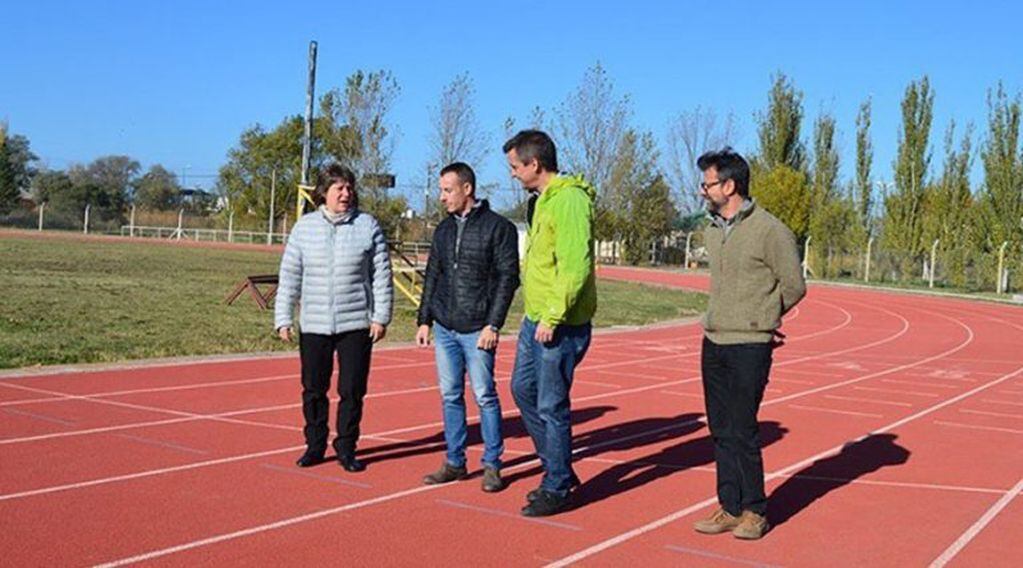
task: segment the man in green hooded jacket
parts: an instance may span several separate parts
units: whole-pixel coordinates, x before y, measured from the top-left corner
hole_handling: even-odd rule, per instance
[[[591,320],[596,308],[596,293],[593,230],[593,210],[594,188],[580,177],[558,175],[555,144],[545,132],[526,129],[515,135],[503,147],[512,175],[529,191],[537,193],[532,202],[526,253],[523,269],[525,315],[518,335],[516,359],[511,381],[511,389],[545,472],[540,487],[529,492],[523,514],[527,516],[547,516],[561,511],[567,504],[569,492],[580,483],[572,468],[570,400],[569,395],[575,368],[582,360],[589,346],[592,332]]]

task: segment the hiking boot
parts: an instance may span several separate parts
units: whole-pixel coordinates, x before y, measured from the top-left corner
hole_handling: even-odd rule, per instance
[[[701,520],[694,523],[694,529],[698,532],[705,534],[718,534],[733,530],[740,525],[740,517],[733,516],[720,507],[716,512],[706,519]]]
[[[489,493],[498,492],[502,490],[505,486],[498,469],[490,467],[484,467],[484,473],[482,481],[482,490]]]
[[[424,476],[423,481],[425,485],[435,485],[463,479],[467,476],[467,471],[465,466],[456,467],[446,462],[437,471]]]
[[[553,515],[565,509],[568,504],[568,495],[563,497],[556,494],[541,489],[534,500],[529,502],[521,511],[522,515],[529,517],[540,517]]]
[[[747,510],[742,513],[739,519],[739,524],[732,530],[733,536],[740,539],[747,540],[756,540],[761,538],[769,529],[769,524],[765,516]]]

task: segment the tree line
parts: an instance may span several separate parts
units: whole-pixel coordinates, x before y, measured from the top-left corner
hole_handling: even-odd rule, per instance
[[[991,287],[998,250],[1007,242],[1007,266],[1015,288],[1019,288],[1023,234],[1023,150],[1020,145],[1020,94],[1009,95],[1000,84],[989,91],[987,123],[978,137],[975,125],[946,125],[939,163],[932,154],[933,89],[927,76],[909,82],[902,99],[897,153],[889,170],[873,163],[872,99],[863,100],[855,119],[855,162],[850,180],[840,180],[839,125],[831,112],[821,110],[806,135],[803,95],[792,79],[780,73],[773,76],[764,108],[755,113],[756,147],[751,153],[752,195],[787,224],[810,252],[809,267],[819,277],[849,276],[861,269],[867,242],[876,245],[878,272],[903,281],[919,277],[935,240],[945,281],[959,287]],[[547,129],[558,144],[562,169],[586,176],[598,188],[596,236],[623,243],[626,263],[646,262],[652,244],[695,225],[702,205],[696,190],[701,175],[694,165],[698,154],[733,141],[739,133],[735,116],[700,107],[669,116],[662,140],[634,123],[631,96],[619,92],[605,68],[598,63],[585,70],[578,84],[552,109],[534,108],[526,119],[506,118],[498,131],[506,137],[525,127]],[[25,137],[0,128],[0,214],[7,214],[25,197],[58,211],[79,212],[88,202],[99,217],[121,222],[130,203],[152,210],[188,210],[223,222],[229,216],[264,225],[272,207],[278,219],[293,213],[301,171],[303,119],[296,113],[271,126],[256,125],[243,131],[218,173],[213,198],[183,199],[177,176],[159,164],[142,173],[137,161],[127,156],[107,156],[62,170],[40,169]],[[398,145],[390,112],[402,89],[392,72],[357,70],[320,97],[313,125],[312,167],[334,160],[350,165],[360,177],[363,205],[374,212],[393,235],[410,204],[405,196],[384,186]],[[429,151],[422,168],[432,176],[444,165],[458,159],[477,166],[500,145],[476,114],[474,82],[463,72],[444,86],[429,111]],[[523,218],[525,194],[517,191],[507,215]],[[983,182],[972,185],[969,172],[978,156],[983,168]],[[423,208],[427,220],[440,218],[439,205],[427,198]],[[480,185],[484,195],[502,186],[492,181]]]

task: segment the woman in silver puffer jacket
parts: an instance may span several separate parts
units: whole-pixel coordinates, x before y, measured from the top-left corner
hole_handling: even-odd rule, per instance
[[[333,163],[322,172],[314,194],[318,209],[302,216],[290,233],[280,267],[275,313],[275,329],[283,341],[293,341],[293,312],[296,301],[300,301],[299,338],[303,395],[304,432],[307,449],[296,463],[302,468],[322,462],[327,447],[329,408],[328,396],[335,352],[339,363],[338,391],[341,397],[334,445],[340,465],[348,472],[362,471],[365,467],[355,456],[373,344],[383,338],[392,315],[393,291],[392,276],[387,244],[382,228],[374,217],[358,209],[355,176],[350,169]]]

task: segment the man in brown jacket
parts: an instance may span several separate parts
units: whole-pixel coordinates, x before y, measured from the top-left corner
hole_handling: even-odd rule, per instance
[[[749,198],[750,168],[742,156],[727,147],[701,156],[696,163],[704,174],[699,193],[706,201],[711,221],[704,235],[710,259],[711,289],[708,308],[702,322],[705,331],[701,361],[707,418],[714,444],[719,509],[708,518],[697,522],[694,527],[699,533],[713,534],[731,531],[736,538],[759,539],[768,530],[763,467],[757,415],[770,372],[773,349],[779,344],[781,317],[798,303],[806,293],[797,246],[793,233],[780,221]]]

